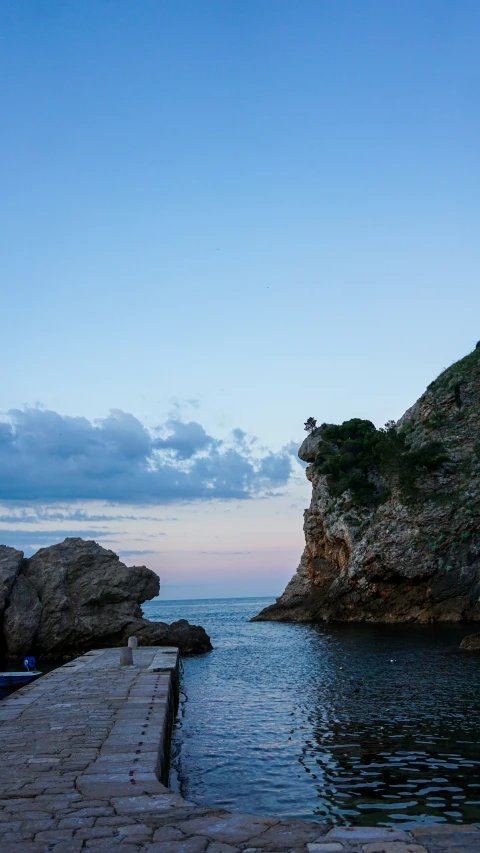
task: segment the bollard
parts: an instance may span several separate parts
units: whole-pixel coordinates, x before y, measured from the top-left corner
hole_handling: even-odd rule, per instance
[[[131,635],[128,639],[128,647],[132,649],[138,649],[138,641],[136,637]]]
[[[120,650],[120,665],[133,665],[133,653],[131,648],[127,647],[121,647]]]

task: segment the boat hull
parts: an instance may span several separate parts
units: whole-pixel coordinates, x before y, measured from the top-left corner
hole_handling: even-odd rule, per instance
[[[30,683],[41,675],[41,672],[0,672],[0,687],[15,687],[23,686]]]

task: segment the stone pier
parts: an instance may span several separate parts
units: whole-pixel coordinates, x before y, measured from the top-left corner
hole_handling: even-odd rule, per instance
[[[315,822],[228,813],[220,809],[200,807],[170,792],[164,784],[168,777],[168,753],[178,685],[178,657],[176,649],[141,648],[134,651],[134,666],[119,666],[120,649],[95,650],[46,675],[0,703],[0,853],[79,853],[85,851],[112,853],[249,853],[366,853],[480,853],[480,831],[477,826],[429,826],[406,831],[399,829],[334,827]]]

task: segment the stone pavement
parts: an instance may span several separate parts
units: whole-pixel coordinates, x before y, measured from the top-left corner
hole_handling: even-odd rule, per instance
[[[0,853],[78,853],[82,851],[94,853],[247,853],[391,853],[480,853],[480,829],[472,825],[422,827],[406,832],[399,829],[333,827],[314,822],[235,814],[195,805],[170,792],[158,779],[166,779],[170,728],[174,713],[177,656],[174,650],[142,648],[134,652],[134,666],[119,667],[119,649],[95,650],[52,672],[0,703]]]

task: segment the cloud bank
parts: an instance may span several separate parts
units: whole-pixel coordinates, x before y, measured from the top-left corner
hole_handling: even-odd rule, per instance
[[[48,502],[98,500],[146,505],[167,504],[182,501],[221,499],[246,499],[268,493],[286,485],[292,471],[291,450],[286,448],[277,453],[254,450],[256,443],[248,440],[243,430],[234,430],[231,443],[215,439],[198,423],[171,419],[154,430],[149,430],[134,416],[119,410],[112,410],[107,418],[92,422],[83,417],[70,417],[39,408],[12,409],[0,419],[0,500],[22,502],[39,501]]]
[[[118,535],[118,531],[101,530],[97,529],[48,529],[36,530],[18,529],[10,530],[2,529],[0,532],[0,538],[1,544],[23,549],[24,550],[30,550],[58,543],[69,537],[79,537],[88,540],[110,539]]]

